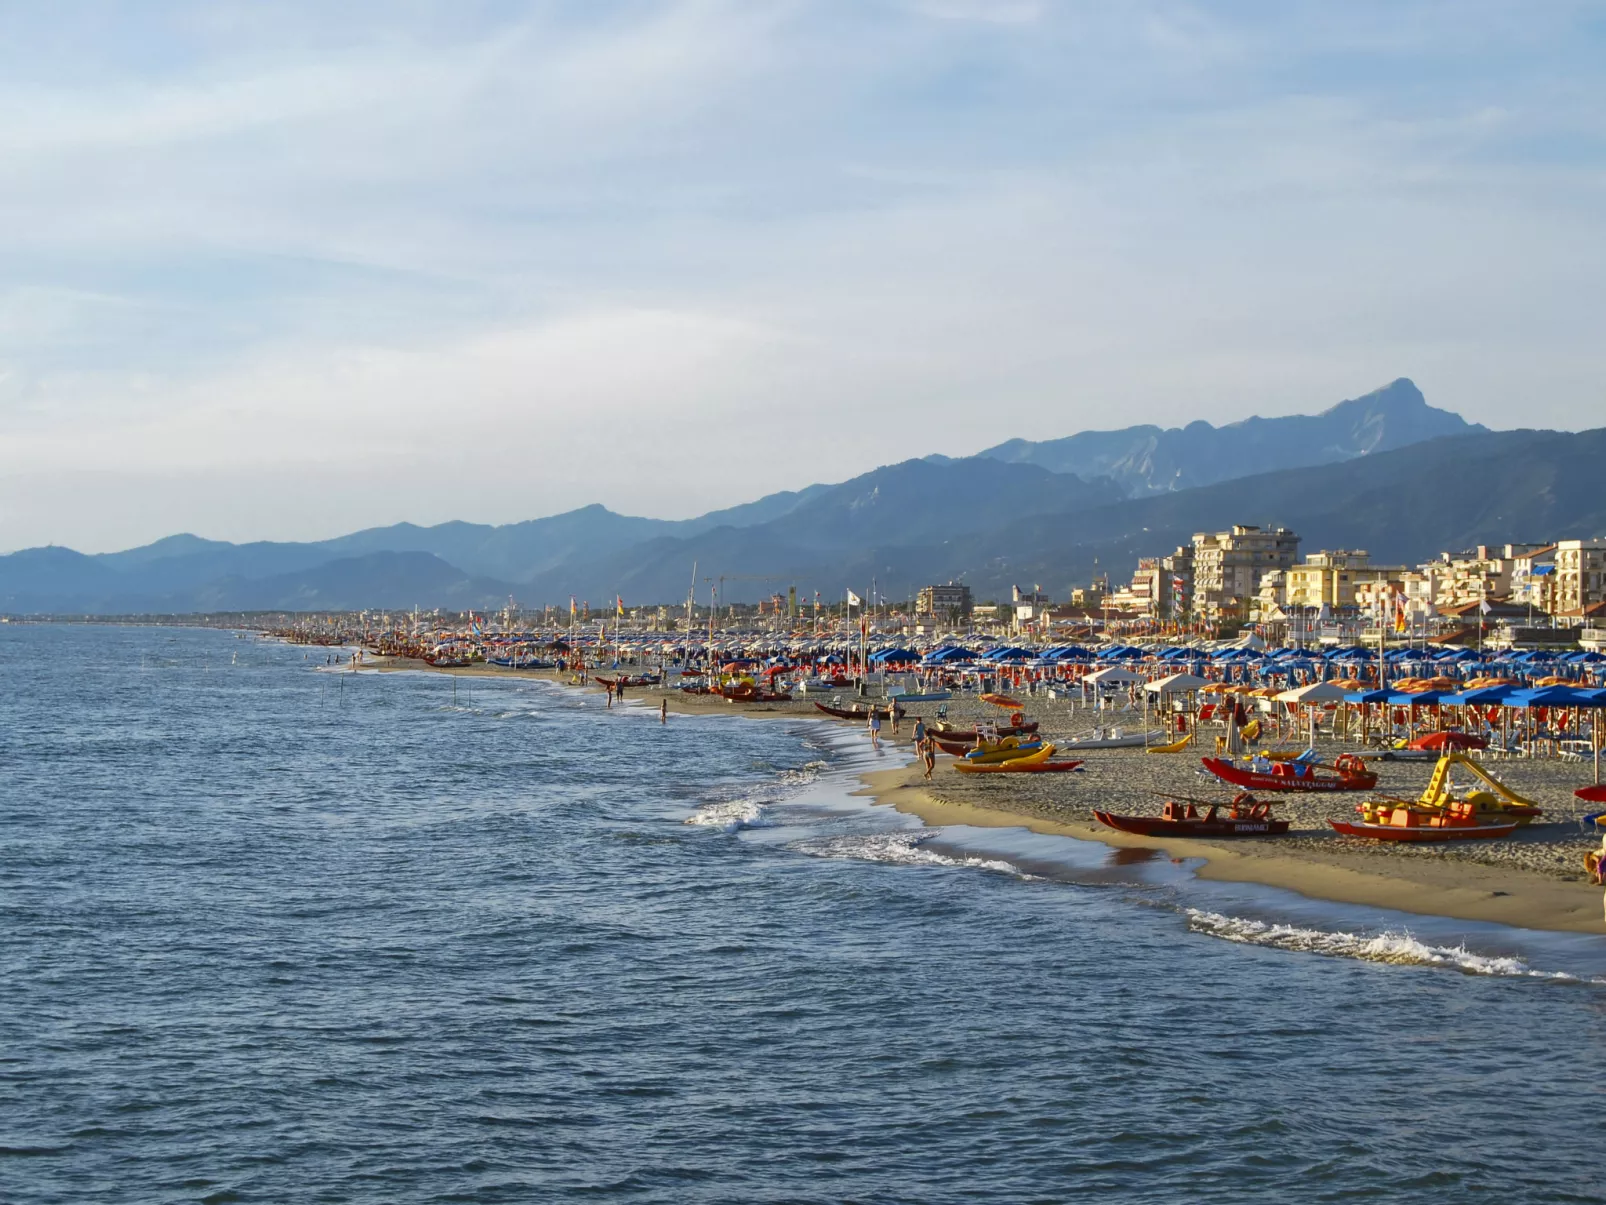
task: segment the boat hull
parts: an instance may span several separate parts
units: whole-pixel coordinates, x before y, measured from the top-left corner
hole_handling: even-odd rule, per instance
[[[978,735],[977,729],[929,728],[928,733],[940,740],[952,742],[964,741],[973,743]],[[1039,721],[1026,721],[1017,725],[997,726],[994,730],[999,737],[1030,735],[1038,731]]]
[[[1146,836],[1195,837],[1246,837],[1287,834],[1291,821],[1274,819],[1214,819],[1173,820],[1160,817],[1125,816],[1096,810],[1092,813],[1100,823],[1120,831]]]
[[[1035,743],[1009,748],[998,748],[981,751],[974,750],[964,755],[964,760],[971,765],[984,765],[1001,763],[1034,757],[1045,759],[1052,755],[1053,747]]]
[[[1592,803],[1606,803],[1606,784],[1578,788],[1574,793],[1575,797],[1582,801]]]
[[[1474,839],[1496,839],[1510,836],[1519,826],[1515,823],[1495,825],[1410,826],[1381,825],[1331,820],[1329,825],[1342,835],[1396,842],[1439,842]]]
[[[864,721],[868,721],[871,715],[871,709],[858,710],[836,707],[821,703],[815,702],[814,706],[822,712],[835,718]],[[892,715],[892,709],[887,707],[876,707],[874,713],[884,719],[890,719]],[[898,713],[900,717],[906,713],[899,707]]]
[[[972,774],[979,773],[1061,773],[1073,771],[1085,764],[1080,760],[1045,760],[1043,761],[1015,761],[992,764],[979,764],[968,762],[955,763],[955,769],[961,772]]]
[[[1377,785],[1377,776],[1369,772],[1303,777],[1291,775],[1286,776],[1247,770],[1218,758],[1202,758],[1201,762],[1209,772],[1224,781],[1248,790],[1277,792],[1322,792],[1371,790]]]
[[[1151,734],[1146,738],[1143,733],[1123,736],[1081,740],[1066,742],[1061,745],[1062,749],[1079,751],[1086,750],[1141,748],[1147,744],[1149,739],[1159,736],[1163,738],[1163,734]]]

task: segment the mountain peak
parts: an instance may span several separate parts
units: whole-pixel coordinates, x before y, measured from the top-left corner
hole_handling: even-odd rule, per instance
[[[1365,395],[1340,402],[1317,414],[1266,418],[1257,416],[1219,427],[1198,419],[1181,428],[1162,429],[1148,424],[1114,431],[1090,432],[1041,443],[1015,439],[979,454],[1015,464],[1026,463],[1087,478],[1110,476],[1132,497],[1222,482],[1273,468],[1295,468],[1334,463],[1442,436],[1485,430],[1451,412],[1431,407],[1413,381],[1403,376]]]

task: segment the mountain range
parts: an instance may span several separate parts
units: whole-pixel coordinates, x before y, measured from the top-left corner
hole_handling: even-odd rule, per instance
[[[1171,429],[1137,427],[1039,442],[1013,440],[967,458],[932,457],[888,465],[845,482],[780,493],[686,521],[619,516],[600,505],[500,527],[456,521],[426,528],[404,523],[311,543],[230,543],[181,534],[120,553],[85,555],[60,547],[33,548],[0,558],[0,612],[110,614],[233,611],[499,607],[512,595],[525,605],[623,597],[629,604],[684,601],[693,573],[721,580],[726,601],[750,601],[791,586],[835,600],[847,585],[862,592],[875,578],[883,594],[901,599],[929,581],[966,580],[983,597],[1007,593],[1010,583],[1040,584],[1056,597],[1101,569],[1120,581],[1140,556],[1166,553],[1198,531],[1247,522],[1287,526],[1302,535],[1304,549],[1366,547],[1378,561],[1408,563],[1475,544],[1606,533],[1606,490],[1597,467],[1606,455],[1606,432],[1488,431],[1429,405],[1410,381],[1401,380],[1320,414]]]

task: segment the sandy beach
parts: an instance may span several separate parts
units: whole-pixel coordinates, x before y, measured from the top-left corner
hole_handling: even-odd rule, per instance
[[[1327,820],[1351,818],[1364,793],[1289,793],[1276,797],[1276,814],[1293,822],[1289,836],[1225,841],[1173,840],[1127,835],[1100,825],[1091,817],[1094,807],[1128,813],[1157,813],[1167,794],[1227,802],[1234,790],[1202,772],[1197,751],[1147,755],[1141,750],[1093,750],[1073,755],[1085,759],[1083,770],[1071,774],[962,776],[953,771],[950,757],[941,757],[931,782],[912,764],[864,775],[864,794],[934,825],[1015,826],[1123,847],[1160,848],[1176,859],[1201,859],[1200,877],[1265,884],[1317,898],[1423,914],[1565,932],[1606,932],[1602,889],[1592,884],[1582,866],[1583,853],[1599,847],[1600,837],[1581,828],[1584,806],[1571,792],[1590,780],[1591,766],[1545,759],[1488,762],[1495,776],[1544,808],[1544,816],[1509,839],[1408,846],[1341,837],[1328,828]],[[824,718],[813,704],[831,696],[798,697],[784,703],[740,704],[716,697],[646,687],[629,689],[626,698],[655,708],[667,697],[670,713]],[[1023,700],[1047,739],[1065,741],[1090,734],[1098,716],[1070,701],[1041,695]],[[1425,787],[1434,767],[1429,762],[1374,762],[1381,793],[1414,798]],[[480,666],[438,671],[421,662],[369,657],[364,669],[419,670],[496,678],[526,677],[569,683],[571,674]],[[997,708],[960,695],[947,703],[948,719],[958,724],[1000,717]],[[897,736],[884,724],[883,744],[908,747],[915,715],[934,716],[936,704],[913,705]],[[1324,739],[1317,745],[1327,758],[1356,746]],[[1115,718],[1137,732],[1141,715]]]

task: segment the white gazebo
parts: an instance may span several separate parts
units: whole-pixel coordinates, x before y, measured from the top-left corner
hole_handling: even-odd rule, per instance
[[[1314,749],[1316,732],[1316,717],[1321,704],[1328,702],[1343,702],[1349,692],[1329,681],[1321,681],[1282,692],[1275,697],[1277,701],[1309,707],[1309,745]]]
[[[1145,690],[1151,693],[1164,696],[1169,695],[1184,694],[1197,691],[1209,684],[1207,679],[1184,671],[1146,684]]]

